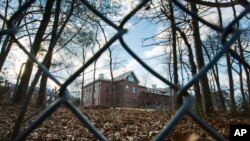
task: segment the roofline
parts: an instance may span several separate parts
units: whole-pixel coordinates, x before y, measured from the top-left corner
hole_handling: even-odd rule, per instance
[[[112,82],[112,80],[107,79],[101,80],[103,79],[99,79],[95,80],[95,83],[101,81],[108,82]],[[92,82],[88,83],[85,85],[84,84],[84,88],[94,83],[94,82],[93,80]],[[115,81],[114,79],[114,82],[125,81],[123,80],[119,80]]]

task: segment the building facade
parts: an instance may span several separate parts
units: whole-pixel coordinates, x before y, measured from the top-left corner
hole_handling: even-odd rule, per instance
[[[84,106],[92,106],[96,105],[111,106],[114,104],[119,107],[151,107],[158,106],[164,104],[164,105],[168,105],[170,100],[169,93],[168,89],[157,89],[156,86],[152,88],[149,88],[142,86],[139,85],[139,81],[134,72],[133,71],[129,71],[113,79],[113,83],[110,79],[105,79],[103,75],[104,74],[100,74],[98,79],[94,82],[87,84],[84,88]]]

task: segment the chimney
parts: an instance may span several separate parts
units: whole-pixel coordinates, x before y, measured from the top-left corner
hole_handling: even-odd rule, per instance
[[[104,74],[102,72],[100,75],[99,73],[99,78],[100,80],[104,80]]]
[[[157,85],[155,84],[153,84],[152,87],[153,89],[157,89]]]

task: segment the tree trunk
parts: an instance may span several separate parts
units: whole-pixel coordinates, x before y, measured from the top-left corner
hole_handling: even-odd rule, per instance
[[[95,96],[94,98],[95,90],[95,85],[96,81],[95,77],[96,73],[96,66],[97,60],[94,61],[94,67],[93,78],[94,80],[93,81],[92,90],[93,88],[92,93],[92,100],[91,105],[94,106],[95,106]]]
[[[20,129],[25,115],[29,104],[31,98],[33,93],[34,93],[35,87],[39,79],[41,71],[38,71],[32,83],[31,82],[31,86],[26,96],[25,97],[25,98],[19,113],[18,114],[15,124],[15,126],[13,128],[12,139],[14,139],[18,133]]]
[[[13,40],[12,40],[10,35],[7,35],[4,40],[1,50],[0,57],[0,71],[1,71],[6,59],[13,44]],[[20,19],[17,23],[17,25],[15,26],[19,27],[21,23],[22,20]]]
[[[248,95],[248,102],[250,105],[250,79],[249,70],[245,67],[244,66],[245,73],[246,71],[246,75],[247,79],[246,77],[247,81],[247,83],[248,89],[247,87]]]
[[[225,111],[226,109],[225,101],[224,100],[221,89],[219,79],[219,74],[218,67],[217,63],[211,68],[212,72],[213,77],[214,75],[214,80],[216,84],[218,90],[216,91],[215,87],[213,92],[215,97],[215,99],[214,97],[218,110],[221,111]],[[214,45],[212,40],[211,39],[210,37],[210,48],[212,49],[212,53],[215,54],[214,48],[213,47]],[[206,48],[205,46],[204,49],[206,53],[206,54],[208,57],[209,61],[211,61],[211,57],[207,49]]]
[[[11,39],[10,35],[6,35],[1,49],[0,58],[0,73],[2,69],[2,68],[7,57],[11,48],[13,41]],[[7,0],[6,3],[6,4],[4,12],[4,18],[8,18],[7,17],[9,6],[9,2],[11,1]],[[3,21],[2,25],[2,29],[4,29],[4,27],[6,24],[6,23],[3,19],[2,23]],[[18,21],[16,26],[19,27],[21,23],[21,19],[19,20]],[[0,44],[1,44],[3,36],[4,35],[0,35]],[[19,7],[21,5],[20,1],[19,3]]]
[[[193,32],[194,44],[196,57],[197,65],[199,70],[203,68],[205,66],[202,49],[200,36],[199,29],[199,25],[197,20],[193,18],[192,19],[192,24]],[[208,81],[207,75],[204,75],[200,80],[201,91],[202,97],[202,102],[203,110],[206,114],[214,111],[211,98],[211,94],[209,86]],[[198,10],[195,4],[194,3],[190,3],[191,5],[191,11],[197,14],[198,14]]]
[[[57,35],[59,19],[60,12],[61,0],[57,0],[56,5],[55,15],[53,25],[51,39],[47,54],[46,55],[43,61],[44,66],[49,70],[50,68],[53,55],[53,51],[57,41],[58,40]],[[39,93],[36,104],[35,108],[40,108],[43,104],[46,99],[47,80],[48,78],[47,74],[42,73],[42,77],[40,83]]]
[[[242,102],[243,108],[247,108],[246,107],[247,102],[244,90],[243,75],[242,65],[243,64],[239,63],[239,67],[240,73],[239,71],[240,83],[240,89],[242,97]],[[237,38],[237,42],[240,53],[240,56],[243,60],[244,58],[243,51],[242,47],[243,49],[240,36],[238,37]],[[237,18],[236,11],[234,6],[232,6],[234,18]],[[237,22],[236,25],[237,29],[241,28],[239,26],[239,22]],[[246,70],[245,73],[247,73]]]
[[[84,82],[85,78],[84,75],[84,70],[82,73],[83,76],[82,77],[81,90],[81,106],[84,106]]]
[[[0,54],[0,71],[1,71],[6,59],[8,54],[10,50],[12,45],[12,41],[9,35],[7,35],[3,43]]]
[[[225,99],[224,99],[221,88],[219,78],[220,78],[219,74],[218,65],[216,62],[215,67],[215,72],[217,75],[215,78],[218,90],[219,102],[221,110],[222,111],[226,111]],[[219,20],[219,23],[220,27],[223,27],[223,21],[222,17],[221,10],[218,6],[217,8]],[[216,0],[216,3],[218,3],[218,0]]]
[[[24,68],[25,63],[22,63],[22,64],[19,71],[16,83],[15,87],[13,91],[13,95],[10,97],[13,98],[16,94],[17,87],[19,84],[20,78],[22,74],[23,66]]]
[[[43,106],[43,104],[46,99],[46,91],[47,87],[46,89],[47,82],[47,78],[48,78],[46,74],[42,73],[42,77],[40,82],[40,86],[37,99],[36,103],[35,108],[37,108],[37,109]],[[45,66],[48,67],[48,65]],[[47,62],[46,64],[48,64]]]
[[[6,4],[4,11],[4,18],[7,19],[8,10],[9,8],[9,4],[10,0],[8,0],[4,3]],[[5,20],[0,20],[2,21],[2,25],[1,29],[4,29],[5,25],[7,24]],[[0,36],[0,43],[1,45],[3,35],[1,33]],[[1,68],[0,66],[0,70],[1,72]],[[9,37],[9,35],[6,36]],[[1,58],[0,61],[1,63]]]
[[[234,84],[232,72],[232,66],[230,58],[230,54],[228,53],[226,53],[226,57],[227,69],[229,81],[229,93],[231,101],[230,106],[232,114],[233,113],[236,111],[236,104],[234,94]]]
[[[178,71],[177,56],[177,52],[176,37],[175,19],[174,14],[173,6],[171,1],[169,1],[170,14],[171,30],[172,40],[173,56],[173,70],[174,84],[178,85]],[[176,104],[177,98],[176,100],[177,96],[177,90],[175,90],[173,91],[174,105],[174,110],[176,110],[178,108]]]
[[[197,72],[197,67],[194,61],[193,53],[191,45],[188,41],[188,40],[185,34],[180,28],[176,27],[177,31],[179,32],[187,47],[188,51],[189,65],[190,63],[191,72],[192,76],[195,76]],[[196,107],[202,107],[202,102],[200,90],[200,86],[199,83],[195,83],[194,85],[194,89],[196,102]],[[199,110],[199,109],[200,108],[196,109]]]
[[[58,32],[59,19],[61,7],[61,0],[57,0],[55,14],[55,16],[52,31],[51,40],[49,46],[48,51],[43,61],[43,65],[49,70],[51,66],[53,54],[54,49],[58,40],[62,33],[65,27],[73,13],[75,0],[72,1],[71,6],[71,7],[68,14],[67,13],[66,19],[63,23],[61,27]],[[36,109],[37,108],[41,107],[46,99],[47,80],[48,78],[47,74],[44,74],[43,72],[40,84],[39,95],[37,99],[36,105]]]

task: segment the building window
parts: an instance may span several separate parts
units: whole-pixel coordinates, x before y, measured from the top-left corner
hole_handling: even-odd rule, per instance
[[[136,88],[134,87],[132,87],[132,93],[135,94],[136,94]]]
[[[126,86],[126,92],[128,92],[128,94],[131,90],[130,91],[131,87],[127,85]]]
[[[127,80],[131,82],[135,82],[135,80],[133,76],[134,75],[129,75],[128,77],[127,75]]]
[[[116,92],[120,92],[121,90],[121,85],[117,85],[119,86],[116,86]]]

